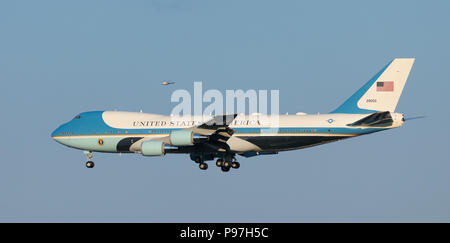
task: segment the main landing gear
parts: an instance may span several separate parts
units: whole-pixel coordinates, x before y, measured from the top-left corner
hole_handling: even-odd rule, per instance
[[[202,170],[207,170],[208,168],[208,164],[205,163],[203,158],[199,155],[197,156],[196,156],[193,158],[194,162],[199,164],[199,168]]]
[[[200,169],[203,170],[207,170],[208,168],[208,164],[204,163],[200,163],[199,166]]]
[[[240,168],[240,163],[236,161],[234,154],[228,154],[222,157],[219,157],[216,162],[216,166],[222,168],[220,169],[224,172],[228,172],[231,168],[236,169]],[[194,162],[198,164],[200,169],[203,170],[207,170],[209,165],[205,163],[205,160],[213,160],[215,156],[214,155],[206,154],[208,155],[203,154],[191,153],[191,158]]]
[[[86,163],[86,167],[89,168],[94,168],[95,165],[93,161],[91,161],[91,160],[93,156],[92,157],[92,152],[90,151],[84,151],[84,152],[87,156],[88,157],[88,161]]]
[[[227,172],[230,171],[230,168],[238,169],[240,167],[240,163],[236,161],[235,157],[233,156],[231,159],[229,158],[222,159],[222,158],[217,159],[216,164],[217,167],[220,167],[223,172]]]

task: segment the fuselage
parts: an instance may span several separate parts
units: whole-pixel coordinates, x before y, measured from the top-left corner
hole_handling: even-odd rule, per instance
[[[226,143],[229,147],[229,151],[235,153],[258,152],[275,152],[298,149],[318,145],[343,139],[376,132],[401,126],[403,114],[393,113],[394,122],[391,126],[375,127],[353,127],[348,125],[367,116],[367,114],[334,114],[292,115],[282,115],[274,117],[255,114],[251,115],[238,115],[229,126],[235,132]],[[167,138],[174,131],[192,128],[201,124],[206,119],[167,116],[137,112],[103,111],[93,111],[79,114],[70,121],[58,127],[51,135],[56,141],[70,147],[86,151],[97,152],[140,153],[142,142],[149,140],[162,140],[166,143],[170,143]]]

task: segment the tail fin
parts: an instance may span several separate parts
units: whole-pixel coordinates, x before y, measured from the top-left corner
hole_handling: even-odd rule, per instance
[[[396,58],[387,65],[339,107],[330,113],[345,113],[358,114],[371,113],[379,111],[387,111],[394,112],[411,69],[415,59],[413,58]]]

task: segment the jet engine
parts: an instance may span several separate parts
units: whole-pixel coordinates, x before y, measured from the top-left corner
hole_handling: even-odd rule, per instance
[[[146,140],[148,141],[144,141],[141,145],[141,151],[142,155],[147,156],[162,156],[166,154],[166,152],[173,152],[177,150],[179,148],[166,144],[165,145],[162,141],[156,140]]]
[[[196,134],[195,135],[193,131],[187,130],[179,130],[171,132],[170,137],[170,141],[171,145],[178,146],[191,146],[195,144],[208,139],[208,138],[209,137]]]

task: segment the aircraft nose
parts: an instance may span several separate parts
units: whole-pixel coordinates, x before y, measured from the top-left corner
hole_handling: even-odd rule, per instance
[[[60,133],[61,127],[62,126],[58,126],[51,134],[51,137],[55,140],[56,140],[56,136]]]
[[[58,126],[51,134],[52,139],[54,139],[56,141],[61,143],[61,137],[59,136],[63,136],[67,133],[66,129],[67,131],[66,127],[67,129],[67,124],[65,124]]]
[[[60,126],[54,130],[51,134],[52,139],[57,142],[61,144],[65,145],[65,140],[62,136],[64,131],[64,125],[62,125]]]

